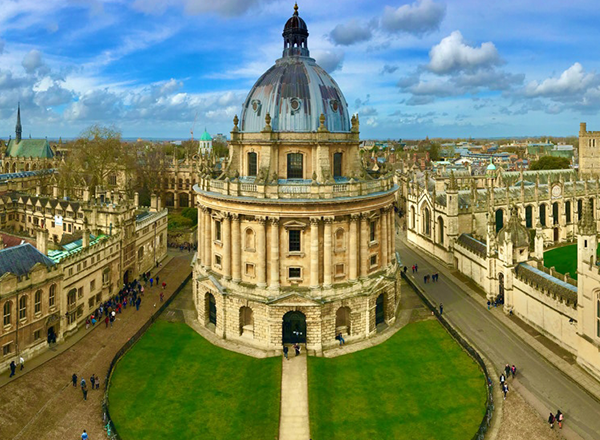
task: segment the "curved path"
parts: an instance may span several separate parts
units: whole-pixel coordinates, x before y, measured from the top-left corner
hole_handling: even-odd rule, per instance
[[[404,265],[410,267],[417,262],[419,275],[417,281],[426,291],[429,297],[437,303],[443,302],[444,308],[444,315],[480,350],[490,359],[499,371],[506,363],[515,364],[518,369],[516,385],[530,404],[543,415],[560,409],[565,415],[565,428],[562,433],[569,439],[600,439],[600,403],[588,394],[553,365],[548,362],[521,339],[508,327],[466,293],[464,284],[456,278],[439,262],[423,252],[416,252],[414,247],[409,247],[401,240],[397,240],[397,249]],[[423,274],[440,272],[439,282],[423,284]]]

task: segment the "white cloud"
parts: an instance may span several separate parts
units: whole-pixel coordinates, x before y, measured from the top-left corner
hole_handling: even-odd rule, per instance
[[[146,14],[159,15],[165,12],[167,9],[176,7],[183,8],[186,14],[191,15],[198,15],[208,13],[214,13],[226,17],[232,17],[242,15],[252,8],[255,8],[262,3],[268,3],[274,0],[220,0],[216,1],[212,0],[135,0],[133,4],[133,8],[138,11]]]
[[[467,70],[473,70],[479,68],[487,68],[502,63],[495,45],[491,42],[482,43],[480,47],[476,47],[466,44],[460,31],[453,31],[451,35],[442,39],[440,43],[432,47],[429,53],[430,58],[430,62],[427,67],[433,72],[439,74],[443,74]]]
[[[317,50],[311,52],[312,56],[314,57],[317,62],[326,72],[331,73],[342,68],[344,57],[344,51],[326,50]]]
[[[34,49],[27,53],[23,59],[22,64],[27,74],[32,74],[41,67],[45,65],[42,59],[42,55],[40,51]]]
[[[548,78],[540,83],[536,81],[532,81],[525,87],[525,95],[531,97],[552,97],[577,94],[583,92],[594,83],[599,82],[594,73],[586,73],[581,64],[577,62],[566,70],[557,78]]]
[[[337,45],[351,45],[360,42],[369,40],[372,36],[372,32],[368,24],[361,25],[355,18],[344,24],[339,24],[330,32],[330,39]]]
[[[0,40],[0,55],[4,52],[5,44],[6,43],[2,40]]]
[[[422,35],[438,29],[446,13],[446,6],[440,3],[436,3],[431,0],[417,0],[416,2],[408,5],[404,5],[397,8],[386,6],[381,21],[382,27],[389,32],[404,32],[418,35]]]

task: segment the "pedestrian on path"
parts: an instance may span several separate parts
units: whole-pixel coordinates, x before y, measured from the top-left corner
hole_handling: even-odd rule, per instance
[[[503,395],[504,393],[503,399],[506,400],[507,394],[509,390],[508,384],[506,383],[504,383],[503,388]]]
[[[504,373],[502,373],[500,377],[500,382],[501,390],[506,380],[505,375],[504,377]]]
[[[153,285],[154,279],[152,278],[150,278],[150,286],[153,287]]]
[[[161,292],[160,295],[160,302],[163,302],[164,298],[164,292]]]
[[[283,348],[283,354],[286,360],[289,360],[288,355],[288,351],[289,351],[288,347],[284,345]]]
[[[341,346],[345,344],[345,341],[341,332],[336,336],[336,338],[339,342],[340,347]]]
[[[19,359],[20,365],[20,370],[23,370],[24,369],[24,365],[25,361],[23,357],[21,355]]]
[[[84,378],[82,376],[81,380],[81,384],[80,382],[82,388],[86,387],[86,382]]]
[[[415,273],[418,273],[418,266],[416,263],[414,267],[415,267]]]
[[[159,275],[156,276],[156,281],[157,285],[158,285],[160,277],[159,279]]]
[[[76,373],[73,373],[72,378],[73,387],[77,387],[77,381],[78,377]]]
[[[407,270],[408,270],[407,266],[404,266],[403,269],[404,274],[406,274]]]
[[[100,381],[98,376],[96,374],[95,379],[96,389],[99,390],[100,385]]]
[[[558,409],[555,418],[559,426],[559,429],[562,429],[562,425],[563,417],[564,417],[561,411],[559,410]]]
[[[9,377],[13,377],[15,374],[16,369],[16,365],[14,361],[15,360],[11,361],[10,366],[11,373]]]
[[[86,401],[87,401],[87,395],[88,391],[87,387],[84,382],[82,386],[83,400]]]
[[[300,354],[300,347],[298,343],[296,343],[294,344],[295,356],[299,356]]]
[[[108,314],[105,319],[105,328],[108,328],[109,318]]]
[[[443,313],[443,305],[441,302],[439,306],[440,315],[444,314]]]
[[[166,282],[163,282],[162,285],[162,289],[165,290],[166,286]]]
[[[414,275],[415,271],[415,265],[412,265],[412,272]]]
[[[487,302],[487,307],[489,311],[491,308],[491,302],[489,299]]]
[[[85,429],[84,429],[82,434],[81,437],[82,440],[88,440],[88,435]]]
[[[550,426],[550,427],[552,430],[554,425],[555,419],[555,417],[551,412],[548,418],[548,422]]]
[[[427,281],[428,276],[426,275],[422,278],[424,279],[424,282],[426,285]]]
[[[91,387],[92,391],[95,387],[95,377],[93,373],[90,378]]]
[[[141,297],[138,297],[135,304],[136,306],[136,311],[139,311],[139,309],[141,302]]]
[[[511,368],[512,378],[514,379],[516,375],[516,368],[514,364],[513,364]]]
[[[510,365],[507,363],[505,366],[505,376],[508,378],[510,376],[511,370]]]

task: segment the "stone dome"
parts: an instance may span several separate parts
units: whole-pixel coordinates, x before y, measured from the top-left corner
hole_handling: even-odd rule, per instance
[[[272,130],[278,132],[312,132],[317,130],[320,124],[319,119],[322,113],[325,117],[324,126],[331,132],[350,132],[351,124],[346,101],[339,87],[332,77],[310,57],[307,42],[308,33],[305,22],[298,16],[296,5],[294,15],[287,22],[283,31],[284,45],[283,56],[266,72],[258,80],[250,91],[243,105],[241,116],[241,132],[260,132],[265,128],[265,115],[270,114]]]
[[[521,224],[516,208],[511,209],[511,217],[509,223],[498,232],[498,240],[500,243],[507,242],[513,242],[513,248],[529,247],[530,241],[530,236],[526,227]]]

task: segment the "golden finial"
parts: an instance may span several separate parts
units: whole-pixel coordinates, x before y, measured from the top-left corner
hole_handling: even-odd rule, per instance
[[[296,1],[294,8],[294,15],[298,15],[298,5]]]

